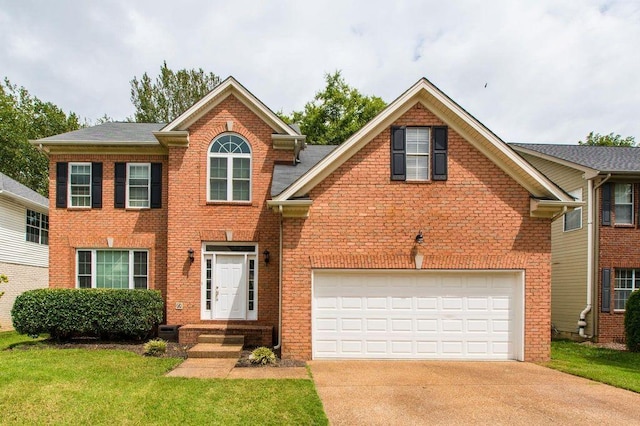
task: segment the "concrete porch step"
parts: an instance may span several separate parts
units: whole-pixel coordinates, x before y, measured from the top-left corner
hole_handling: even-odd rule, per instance
[[[240,357],[243,346],[242,344],[231,344],[209,343],[198,343],[187,351],[188,358],[238,358]]]
[[[197,343],[214,343],[224,345],[244,345],[244,335],[230,335],[202,334],[198,336]]]

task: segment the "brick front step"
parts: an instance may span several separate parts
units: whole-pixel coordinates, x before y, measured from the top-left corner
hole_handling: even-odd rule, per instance
[[[198,336],[203,335],[221,335],[227,337],[239,335],[244,336],[244,344],[249,347],[265,346],[270,347],[273,343],[273,326],[240,324],[227,324],[205,323],[203,324],[190,324],[184,325],[179,328],[179,340],[180,344],[194,344],[198,343]]]
[[[224,345],[239,345],[244,346],[244,335],[220,335],[206,334],[202,334],[198,336],[197,341],[199,343],[212,343]]]
[[[242,344],[230,344],[208,343],[197,343],[195,346],[188,350],[188,358],[239,358],[242,350]]]

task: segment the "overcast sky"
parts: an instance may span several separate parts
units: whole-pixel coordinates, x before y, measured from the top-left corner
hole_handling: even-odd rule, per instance
[[[134,114],[130,98],[130,80],[146,72],[155,78],[164,59],[171,69],[202,68],[223,78],[232,75],[273,110],[287,113],[300,108],[324,87],[324,73],[340,70],[348,83],[365,94],[379,96],[389,103],[422,77],[427,78],[506,142],[576,143],[592,130],[603,134],[613,132],[640,139],[640,0],[534,0],[340,1],[245,1],[135,0],[67,1],[0,0],[0,74],[40,98],[93,121],[104,114],[121,120]]]

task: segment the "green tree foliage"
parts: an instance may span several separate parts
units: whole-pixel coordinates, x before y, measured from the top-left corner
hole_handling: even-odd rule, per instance
[[[634,352],[640,352],[640,290],[633,291],[627,300],[625,307],[624,327],[625,329],[626,344],[629,351]]]
[[[386,104],[382,99],[376,96],[365,96],[356,89],[349,86],[342,76],[340,70],[330,74],[325,74],[326,86],[324,90],[316,93],[314,99],[306,104],[303,111],[294,111],[290,116],[280,115],[286,122],[299,124],[302,132],[306,135],[309,143],[316,144],[336,145],[342,143],[385,108]]]
[[[43,195],[48,196],[48,160],[46,156],[27,141],[79,129],[80,125],[78,117],[75,113],[66,114],[57,106],[49,102],[45,102],[33,96],[23,87],[18,87],[5,78],[4,82],[0,82],[0,171]]]
[[[0,274],[0,284],[7,283],[8,283],[8,277],[6,275],[2,274]],[[0,291],[0,299],[4,293],[3,291]]]
[[[618,134],[611,133],[607,135],[601,135],[592,131],[587,136],[586,141],[579,141],[579,145],[600,146],[613,146],[632,147],[636,146],[635,138],[633,136],[629,136],[625,138]]]
[[[189,70],[185,69],[174,71],[168,68],[165,60],[159,74],[153,82],[145,71],[139,81],[135,76],[131,82],[131,100],[136,110],[134,117],[135,122],[159,123],[163,122],[168,123],[177,117],[208,93],[220,83],[220,78],[212,73],[205,73],[201,68]]]

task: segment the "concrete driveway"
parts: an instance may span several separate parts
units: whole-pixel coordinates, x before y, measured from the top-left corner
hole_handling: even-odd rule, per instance
[[[562,373],[533,364],[516,362],[451,362],[429,361],[310,361],[314,381],[331,425],[452,424],[507,424],[511,425],[580,424],[638,424],[640,420],[640,394],[627,391]]]

